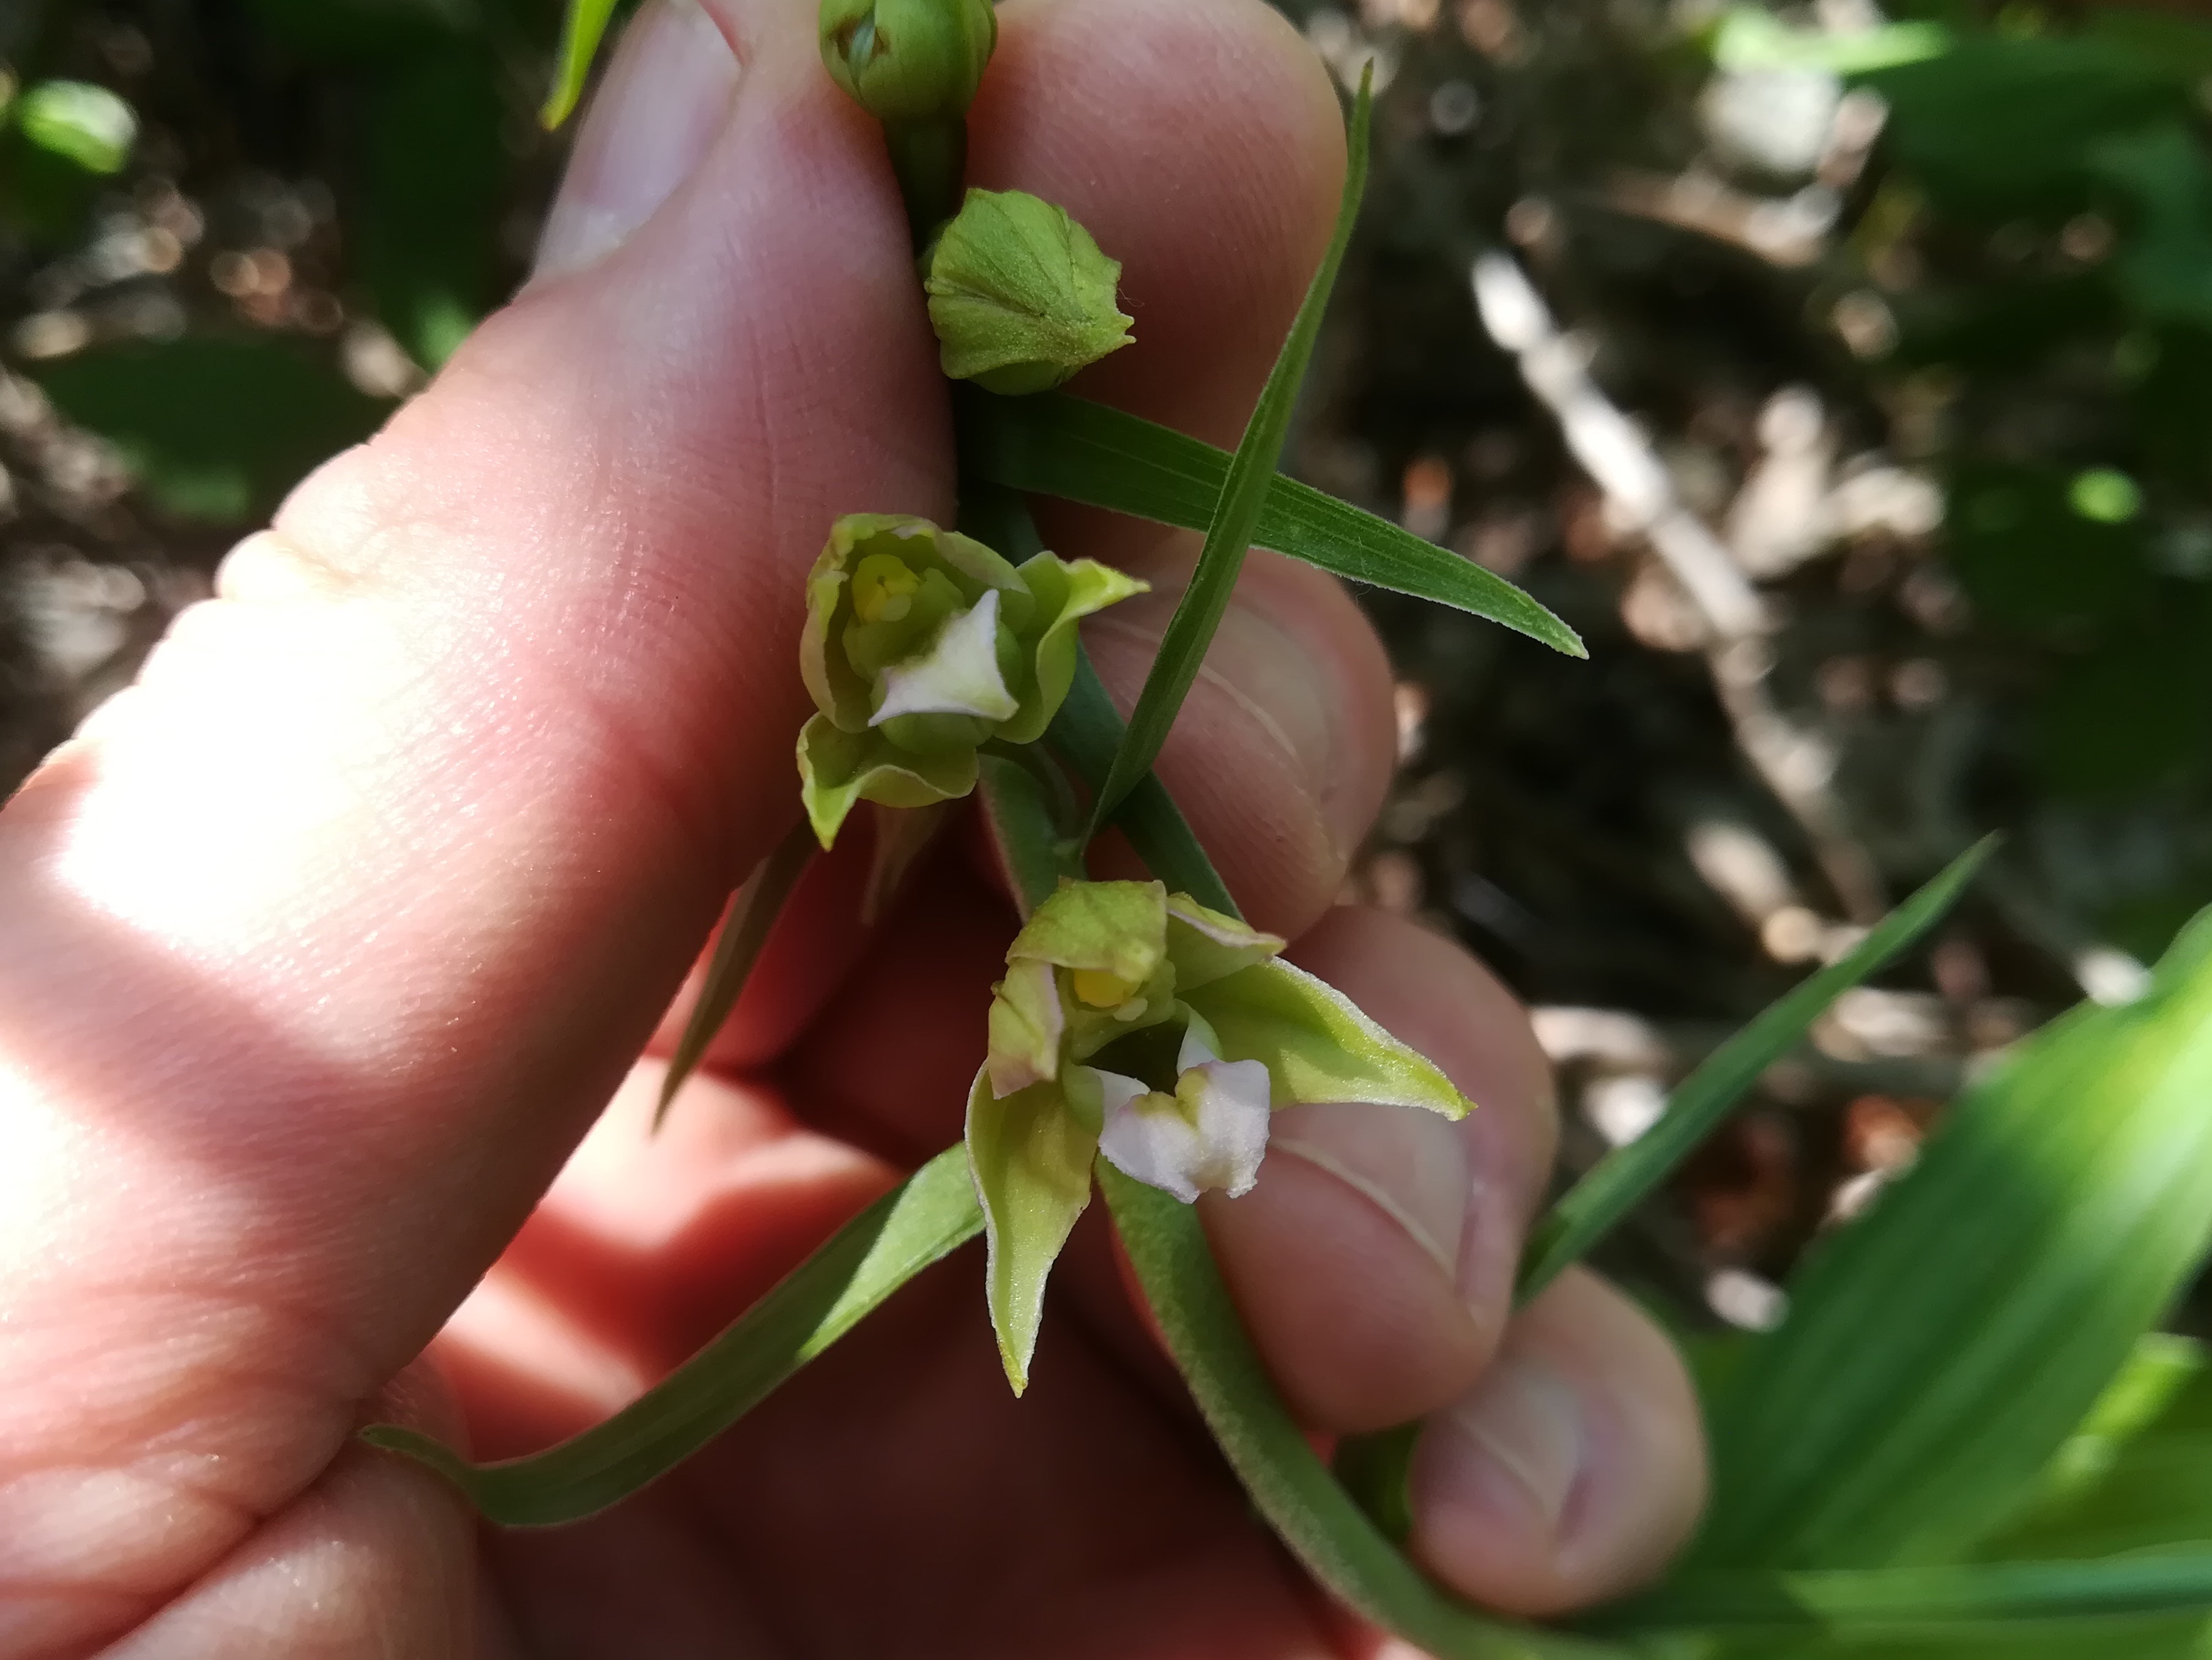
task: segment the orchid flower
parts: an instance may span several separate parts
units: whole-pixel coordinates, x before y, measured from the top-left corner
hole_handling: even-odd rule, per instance
[[[1333,987],[1279,958],[1285,942],[1152,882],[1066,882],[1039,906],[1012,944],[989,1012],[988,1055],[971,1087],[965,1133],[970,1167],[987,1219],[988,1304],[1008,1377],[1018,1394],[1025,1388],[1049,1270],[1089,1200],[1096,1158],[1188,1203],[1211,1189],[1237,1198],[1257,1181],[1273,1110],[1306,1102],[1361,1103],[1420,1107],[1456,1120],[1471,1105],[1434,1065],[1388,1034]]]
[[[1090,560],[1066,562],[1042,552],[1017,568],[981,543],[914,517],[861,514],[839,520],[807,582],[808,613],[801,646],[801,672],[819,713],[803,728],[797,747],[804,804],[818,840],[827,848],[859,800],[909,809],[965,796],[976,786],[978,746],[994,740],[1027,745],[1040,738],[1066,698],[1075,669],[1079,619],[1145,590],[1147,585]]]

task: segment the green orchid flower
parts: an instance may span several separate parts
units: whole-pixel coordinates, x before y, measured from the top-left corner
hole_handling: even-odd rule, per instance
[[[1431,1062],[1389,1036],[1332,986],[1279,959],[1285,942],[1151,882],[1066,882],[1038,908],[1008,950],[1006,978],[994,989],[987,1058],[971,1088],[965,1131],[970,1168],[987,1219],[988,1304],[1007,1375],[1018,1395],[1025,1388],[1049,1271],[1089,1200],[1095,1162],[1101,1155],[1127,1176],[1191,1202],[1208,1189],[1239,1197],[1256,1182],[1273,1111],[1300,1103],[1361,1103],[1418,1107],[1457,1120],[1472,1105]]]
[[[1067,562],[1042,552],[1017,568],[981,543],[914,517],[862,514],[839,520],[808,581],[808,614],[801,647],[801,672],[819,712],[802,730],[797,750],[805,806],[822,846],[830,848],[849,812],[864,799],[893,808],[916,808],[968,795],[977,783],[977,749],[985,743],[1031,744],[1040,739],[1066,698],[1075,671],[1079,619],[1145,590],[1147,585],[1090,560]]]

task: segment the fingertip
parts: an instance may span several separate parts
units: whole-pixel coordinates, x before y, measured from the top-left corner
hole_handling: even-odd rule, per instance
[[[1467,1395],[1429,1420],[1416,1447],[1411,1478],[1414,1554],[1444,1583],[1485,1606],[1532,1617],[1549,1616],[1625,1593],[1653,1579],[1688,1538],[1704,1506],[1708,1481],[1702,1421],[1686,1368],[1674,1347],[1643,1311],[1593,1274],[1573,1269],[1516,1319],[1494,1363]]]
[[[1357,1104],[1309,1104],[1277,1112],[1258,1185],[1239,1200],[1208,1194],[1200,1207],[1218,1262],[1254,1339],[1295,1416],[1310,1427],[1341,1433],[1365,1432],[1416,1418],[1467,1386],[1481,1366],[1491,1341],[1458,1290],[1455,1270],[1468,1188],[1464,1159],[1450,1124],[1419,1110]]]

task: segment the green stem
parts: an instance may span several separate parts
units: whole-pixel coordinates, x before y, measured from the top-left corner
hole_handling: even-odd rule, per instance
[[[939,225],[957,213],[963,196],[967,145],[965,119],[955,118],[946,120],[883,125],[886,144],[904,204],[915,249],[924,248]]]

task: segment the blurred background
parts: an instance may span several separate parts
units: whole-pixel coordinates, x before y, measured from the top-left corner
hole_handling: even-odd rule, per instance
[[[1647,1128],[1671,1084],[1753,1013],[1986,830],[2009,834],[1997,870],[1926,950],[1839,1005],[1663,1199],[1608,1249],[1608,1266],[1688,1323],[1771,1325],[1794,1256],[1905,1168],[1945,1102],[2000,1048],[2081,998],[2123,1002],[2212,884],[2212,29],[2181,11],[1836,0],[1769,9],[1709,0],[1282,0],[1340,79],[1377,70],[1377,173],[1292,445],[1295,471],[1525,586],[1584,633],[1593,658],[1576,664],[1469,617],[1370,595],[1400,666],[1401,785],[1351,888],[1463,938],[1522,992],[1562,1072],[1571,1168]],[[558,0],[14,0],[0,4],[0,792],[118,684],[222,556],[316,460],[372,431],[522,277],[566,142],[539,130]]]

